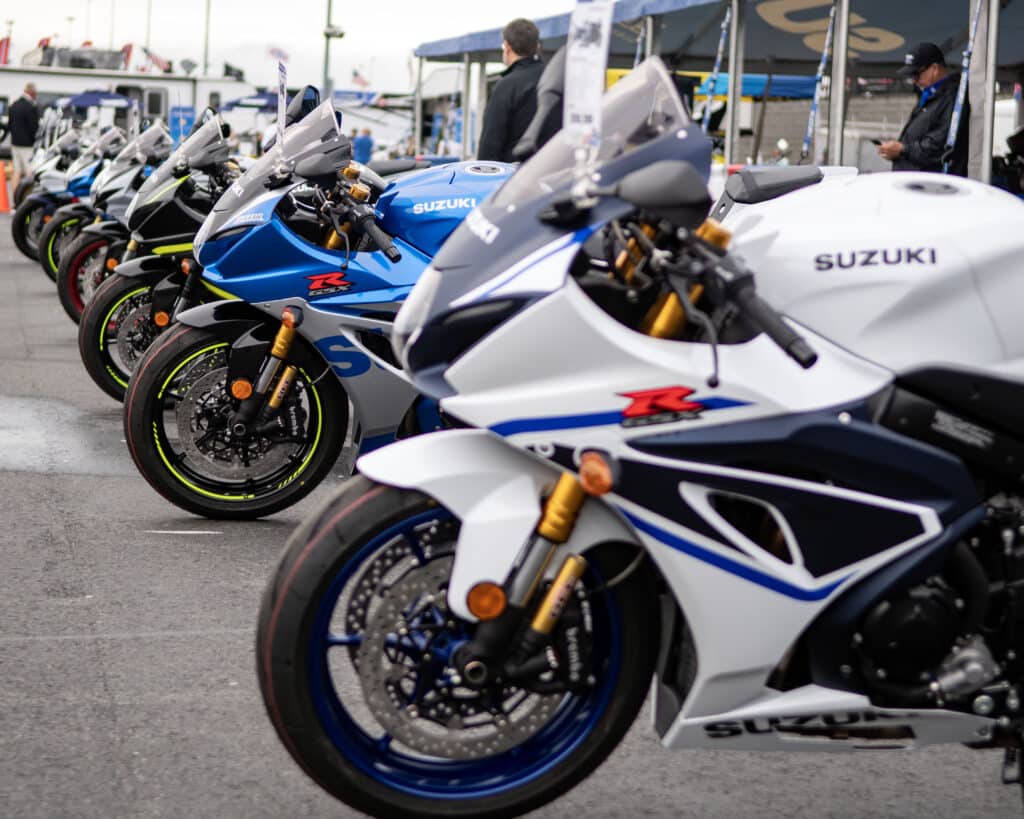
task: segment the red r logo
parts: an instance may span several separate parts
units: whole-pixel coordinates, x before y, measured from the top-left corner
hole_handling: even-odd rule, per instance
[[[690,412],[704,410],[705,406],[699,402],[689,401],[685,399],[696,391],[690,388],[678,386],[625,393],[621,393],[622,396],[633,399],[633,403],[626,408],[623,413],[623,418],[633,418],[649,416],[664,412]]]
[[[345,288],[350,287],[352,283],[346,280],[343,272],[339,271],[331,273],[314,275],[305,277],[310,281],[309,292],[330,288]]]

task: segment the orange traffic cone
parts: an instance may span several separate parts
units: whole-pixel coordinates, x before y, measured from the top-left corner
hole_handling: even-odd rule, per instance
[[[0,213],[10,213],[10,206],[8,197],[6,168],[4,162],[0,160]]]

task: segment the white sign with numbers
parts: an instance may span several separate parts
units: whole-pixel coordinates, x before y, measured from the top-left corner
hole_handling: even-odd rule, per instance
[[[600,143],[601,129],[601,103],[605,88],[605,77],[614,3],[610,0],[579,0],[572,13],[567,44],[565,84],[563,110],[563,127],[570,144],[582,147],[595,147]]]

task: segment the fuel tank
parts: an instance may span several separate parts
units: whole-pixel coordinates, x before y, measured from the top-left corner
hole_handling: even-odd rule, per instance
[[[469,213],[516,170],[517,165],[487,161],[468,161],[443,165],[414,172],[398,180],[379,197],[377,209],[381,216],[380,226],[390,234],[400,236],[409,243],[429,256],[433,256],[451,233]]]
[[[730,225],[734,235],[732,247],[755,272],[758,291],[768,302],[795,320],[852,351],[899,373],[928,364],[956,364],[1024,380],[1024,321],[1020,318],[1024,297],[1024,204],[1015,196],[976,181],[936,174],[890,173],[858,176],[804,189],[743,212]]]

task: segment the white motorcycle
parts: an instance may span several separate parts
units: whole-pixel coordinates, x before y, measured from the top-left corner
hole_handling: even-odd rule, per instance
[[[416,286],[395,323],[394,350],[421,391],[435,397],[455,429],[404,440],[359,459],[357,476],[294,534],[264,597],[257,639],[257,667],[268,714],[289,752],[324,789],[358,809],[379,816],[514,816],[557,798],[596,768],[622,738],[652,686],[654,725],[666,748],[850,752],[955,743],[1008,749],[1003,781],[1019,782],[1024,670],[1024,438],[1017,433],[1024,396],[1024,293],[1014,256],[1022,204],[1006,194],[966,180],[916,174],[857,177],[807,188],[736,216],[736,239],[704,218],[710,204],[702,178],[680,158],[698,135],[661,62],[652,58],[607,93],[601,154],[586,181],[572,183],[572,149],[560,136],[547,145],[456,231]]]

